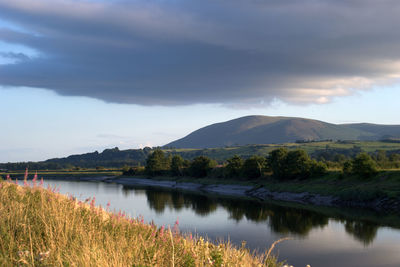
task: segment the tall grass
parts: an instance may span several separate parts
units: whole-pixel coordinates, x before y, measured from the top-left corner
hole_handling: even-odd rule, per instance
[[[0,266],[268,266],[273,267],[282,265],[269,253],[255,255],[244,247],[236,248],[229,243],[214,244],[201,237],[179,234],[178,221],[173,228],[166,228],[144,223],[141,218],[132,219],[121,213],[116,214],[95,206],[95,199],[89,199],[85,202],[78,201],[74,198],[59,194],[52,188],[43,189],[42,184],[21,186],[0,180]]]

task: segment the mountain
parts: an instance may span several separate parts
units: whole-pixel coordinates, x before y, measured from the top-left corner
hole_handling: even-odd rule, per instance
[[[380,139],[399,139],[400,135],[400,125],[384,125],[374,124],[364,123],[360,123],[358,124],[345,124],[345,126],[354,129],[369,133],[375,136]]]
[[[253,144],[269,144],[294,142],[300,140],[314,141],[325,140],[379,140],[385,138],[400,138],[400,125],[355,124],[332,124],[321,121],[303,118],[287,117],[253,116],[247,116],[236,119],[220,123],[210,125],[197,130],[182,138],[165,145],[164,147],[185,148],[207,148]]]

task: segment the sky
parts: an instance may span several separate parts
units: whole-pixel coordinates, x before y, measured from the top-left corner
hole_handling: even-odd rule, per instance
[[[400,97],[400,33],[396,27],[400,22],[400,2],[396,0],[288,0],[284,1],[268,0],[76,0],[0,0],[0,162],[33,161],[95,151],[117,146],[122,149],[164,145],[206,125],[248,115],[289,116],[310,118],[335,123],[364,122],[400,125],[398,101]]]

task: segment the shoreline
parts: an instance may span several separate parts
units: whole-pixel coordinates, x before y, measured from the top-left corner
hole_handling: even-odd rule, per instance
[[[297,203],[307,205],[338,207],[357,208],[369,209],[380,212],[400,212],[400,199],[395,200],[387,198],[379,198],[369,201],[352,201],[344,200],[334,196],[329,196],[306,192],[297,193],[293,192],[277,192],[271,191],[263,186],[237,185],[231,184],[206,184],[186,182],[180,182],[169,180],[158,180],[149,178],[129,177],[114,177],[112,178],[104,179],[103,182],[120,184],[126,186],[143,186],[163,188],[212,194],[215,194],[227,196],[248,198],[261,201],[280,201]]]

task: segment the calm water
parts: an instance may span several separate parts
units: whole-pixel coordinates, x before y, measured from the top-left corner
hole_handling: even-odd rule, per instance
[[[240,245],[244,240],[249,248],[261,251],[267,248],[271,243],[280,238],[290,236],[293,240],[285,241],[279,244],[274,251],[279,254],[279,258],[297,267],[309,264],[313,267],[320,266],[400,266],[400,229],[382,226],[376,222],[379,218],[389,221],[391,225],[400,225],[399,216],[388,217],[358,210],[349,210],[347,215],[343,215],[343,210],[332,210],[317,212],[302,208],[289,207],[275,204],[262,204],[255,201],[241,200],[235,200],[229,198],[146,188],[127,188],[120,185],[91,182],[46,181],[50,185],[59,187],[61,193],[69,193],[82,200],[95,196],[97,204],[104,206],[110,201],[112,209],[124,211],[130,215],[136,217],[140,215],[144,216],[145,221],[153,221],[158,225],[173,225],[175,221],[179,219],[181,231],[189,231],[207,236],[211,239],[229,239],[234,243]],[[365,220],[352,220],[353,215],[358,217],[363,216]]]

